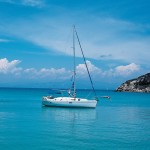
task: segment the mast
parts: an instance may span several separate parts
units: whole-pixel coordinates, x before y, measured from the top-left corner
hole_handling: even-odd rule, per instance
[[[81,46],[81,45],[77,32],[75,28],[75,27],[74,25],[74,30],[79,44],[82,54],[84,61],[88,74],[91,84],[93,90],[96,100],[98,100],[98,98],[96,92],[94,88],[93,82],[88,68],[85,57],[83,51],[82,47]]]
[[[75,27],[73,24],[73,54],[74,60],[73,64],[74,62],[73,66],[74,64],[73,78],[73,97],[76,98],[76,66],[75,53]]]

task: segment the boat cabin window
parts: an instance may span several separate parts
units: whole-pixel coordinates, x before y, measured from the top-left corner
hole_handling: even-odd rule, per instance
[[[54,99],[54,97],[52,96],[46,96],[50,99]]]

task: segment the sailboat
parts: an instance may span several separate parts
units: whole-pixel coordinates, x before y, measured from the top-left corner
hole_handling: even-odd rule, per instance
[[[73,52],[74,58],[73,56],[74,63],[73,80],[73,87],[71,92],[70,88],[67,92],[68,92],[68,96],[66,97],[62,96],[58,97],[48,96],[43,96],[42,100],[42,104],[45,106],[62,107],[74,107],[91,108],[95,108],[97,104],[98,99],[96,93],[95,89],[94,88],[92,80],[85,57],[81,45],[76,28],[73,25]],[[76,95],[76,69],[75,48],[75,37],[76,37],[82,54],[86,69],[87,69],[87,73],[88,73],[91,84],[95,97],[96,98],[91,100],[83,98],[78,98]]]

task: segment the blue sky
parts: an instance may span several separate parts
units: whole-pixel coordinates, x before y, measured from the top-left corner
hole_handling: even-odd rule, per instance
[[[70,79],[72,75],[73,62],[72,61],[72,25],[75,24],[77,29],[93,80],[95,87],[99,89],[114,89],[123,82],[143,74],[150,72],[150,8],[150,2],[147,0],[128,0],[124,1],[114,0],[81,0],[18,0],[0,0],[0,87],[37,87],[68,88],[71,83]],[[77,71],[77,88],[90,88],[89,81],[85,70],[79,49],[77,46],[76,56],[77,55],[76,67]]]

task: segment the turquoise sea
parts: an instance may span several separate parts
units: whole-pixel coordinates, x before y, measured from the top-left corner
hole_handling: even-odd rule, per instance
[[[65,108],[43,107],[41,104],[41,99],[43,95],[47,95],[49,93],[49,89],[30,89],[8,88],[0,88],[0,150],[70,150],[109,150],[113,149],[118,150],[122,149],[133,150],[150,150],[150,94],[144,93],[119,93],[112,91],[97,91],[97,95],[101,96],[106,95],[111,96],[111,100],[105,99],[101,99],[98,104],[96,109],[69,108]],[[87,90],[78,90],[78,97],[84,97],[90,92]]]

